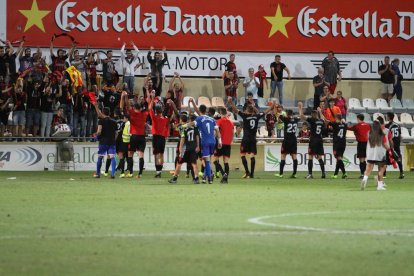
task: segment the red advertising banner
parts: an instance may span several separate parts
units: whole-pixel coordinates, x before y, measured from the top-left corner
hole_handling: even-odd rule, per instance
[[[219,0],[197,1],[172,0],[168,1],[152,0],[135,1],[131,0],[114,1],[92,0],[7,0],[7,39],[14,40],[24,36],[30,46],[48,46],[53,34],[68,33],[82,45],[98,48],[119,48],[124,41],[128,43],[132,40],[141,48],[152,47],[174,50],[273,52],[325,52],[329,50],[345,53],[414,53],[414,0],[392,1],[376,1],[372,0],[360,1],[292,0],[279,1],[275,0],[255,1],[248,0],[226,1]],[[69,46],[71,41],[60,39],[56,41],[57,46]]]

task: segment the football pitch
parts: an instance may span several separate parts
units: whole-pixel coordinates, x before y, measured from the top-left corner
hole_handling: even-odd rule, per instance
[[[0,275],[376,275],[414,275],[414,175],[407,172],[405,180],[398,180],[398,173],[390,173],[386,179],[387,191],[376,191],[372,177],[366,191],[360,192],[358,174],[350,174],[349,179],[320,179],[320,173],[314,173],[314,180],[304,180],[305,173],[300,173],[297,179],[276,179],[272,173],[256,173],[256,179],[241,179],[241,172],[230,173],[229,184],[194,184],[182,174],[177,185],[167,183],[170,176],[165,171],[162,179],[153,179],[153,172],[145,172],[142,179],[93,179],[90,172],[0,172]]]

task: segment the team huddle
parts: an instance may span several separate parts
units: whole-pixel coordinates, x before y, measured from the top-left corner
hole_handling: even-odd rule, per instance
[[[133,157],[136,152],[139,158],[139,168],[137,178],[141,178],[144,168],[144,154],[146,146],[146,125],[151,123],[152,145],[156,172],[155,177],[160,178],[163,168],[166,139],[171,136],[178,137],[174,175],[168,182],[173,184],[177,183],[182,164],[187,163],[187,178],[191,172],[193,184],[213,183],[213,179],[221,177],[221,183],[226,184],[230,173],[229,162],[235,126],[230,116],[241,116],[243,135],[240,146],[240,154],[245,173],[242,178],[254,178],[257,149],[257,140],[256,136],[260,120],[270,114],[275,115],[276,123],[284,123],[284,132],[281,150],[280,172],[274,175],[280,178],[284,177],[284,168],[286,164],[286,156],[290,155],[293,161],[293,172],[290,178],[296,178],[298,163],[297,156],[298,132],[300,122],[309,125],[308,172],[306,179],[313,179],[313,158],[317,160],[321,168],[322,178],[326,178],[324,159],[324,137],[332,133],[333,153],[337,163],[332,178],[337,178],[340,170],[343,179],[347,178],[343,157],[346,149],[347,131],[354,131],[357,142],[357,157],[360,162],[361,179],[365,188],[368,176],[376,163],[379,167],[378,186],[384,189],[383,177],[386,173],[385,167],[396,161],[400,170],[400,178],[404,178],[400,149],[401,127],[393,121],[394,113],[387,113],[388,124],[384,126],[384,119],[379,117],[372,126],[364,122],[364,115],[358,114],[356,125],[349,126],[341,114],[336,114],[332,120],[326,119],[320,107],[312,111],[309,117],[304,115],[303,104],[298,104],[299,115],[295,117],[292,110],[280,113],[280,106],[272,101],[264,112],[260,111],[253,102],[246,104],[240,111],[230,98],[226,99],[233,113],[222,107],[217,110],[203,105],[198,106],[190,98],[188,110],[180,113],[172,100],[163,101],[152,91],[145,100],[144,96],[136,103],[129,99],[126,91],[122,95],[120,105],[121,114],[115,114],[115,120],[110,117],[110,111],[106,108],[101,112],[96,104],[95,107],[100,118],[97,133],[99,141],[97,168],[94,176],[99,178],[104,157],[107,156],[104,174],[106,177],[111,166],[110,176],[114,179],[116,170],[121,171],[120,178],[131,178],[134,174],[134,164]],[[197,160],[201,160],[201,171],[198,170]],[[376,137],[378,133],[382,137],[379,141]],[[246,158],[250,156],[250,168]],[[116,162],[115,155],[119,157],[119,163]],[[215,174],[212,167],[213,162],[215,167]],[[222,157],[223,166],[219,163]],[[125,171],[125,157],[127,166]]]

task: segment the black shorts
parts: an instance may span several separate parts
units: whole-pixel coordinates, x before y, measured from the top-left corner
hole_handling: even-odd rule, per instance
[[[129,143],[125,143],[121,141],[117,141],[116,146],[116,151],[117,153],[121,152],[123,153],[128,152],[129,148]]]
[[[358,142],[357,145],[357,158],[366,158],[367,142]]]
[[[156,154],[164,154],[166,141],[165,137],[158,135],[154,135],[152,140],[153,152],[154,156]]]
[[[197,160],[197,152],[196,154],[195,150],[187,150],[189,151],[185,151],[184,154],[182,158],[179,158],[178,163],[181,164],[185,163],[192,164],[196,164]]]
[[[243,154],[252,154],[256,155],[257,153],[257,143],[256,139],[243,139],[240,146],[240,153]]]
[[[226,157],[230,158],[231,154],[231,145],[221,145],[223,146],[219,149],[215,149],[214,156],[219,157],[223,156]]]
[[[282,143],[281,150],[281,154],[297,154],[297,140],[295,139],[284,139]]]
[[[335,143],[334,141],[333,146],[333,154],[335,158],[343,157],[344,152],[346,148],[346,144],[344,143]]]
[[[130,141],[128,150],[134,152],[138,151],[140,152],[144,152],[146,147],[146,143],[145,136],[143,135],[132,135]]]
[[[400,143],[398,143],[394,142],[394,148],[393,148],[395,153],[399,156],[400,159],[402,159],[401,149],[400,147]]]
[[[308,153],[308,154],[313,155],[324,155],[323,139],[317,139],[313,138],[313,139],[311,138],[309,142]]]

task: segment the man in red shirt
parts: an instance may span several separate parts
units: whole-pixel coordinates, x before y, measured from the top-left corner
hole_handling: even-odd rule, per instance
[[[258,70],[258,71],[253,75],[259,79],[258,97],[264,98],[264,84],[266,84],[266,88],[267,90],[268,86],[267,74],[265,70],[263,65],[259,65]]]
[[[229,161],[231,153],[231,145],[233,141],[234,124],[233,123],[228,116],[227,112],[225,108],[220,109],[221,118],[217,122],[217,126],[219,127],[220,135],[222,139],[222,148],[216,148],[214,153],[215,159],[214,163],[216,167],[216,171],[219,171],[223,177],[222,178],[221,183],[225,184],[228,183],[229,167]],[[219,157],[223,157],[224,171],[222,167],[219,162]]]
[[[224,100],[227,107],[228,108],[232,107],[231,106],[231,104],[227,103],[228,99],[231,98],[233,103],[237,103],[237,92],[239,81],[233,72],[229,72],[227,75],[228,77],[224,79],[224,84],[225,92],[226,96]]]
[[[357,143],[357,158],[359,159],[360,163],[359,165],[361,174],[360,179],[362,179],[365,171],[366,169],[366,152],[367,146],[368,136],[370,129],[370,125],[364,122],[364,115],[362,114],[358,114],[357,117],[357,124],[353,126],[348,126],[348,130],[350,130],[354,132],[356,137]]]
[[[147,117],[148,117],[148,111],[145,110],[144,106],[137,102],[133,107],[130,104],[128,97],[128,92],[124,91],[122,94],[120,105],[122,111],[126,105],[130,118],[130,131],[131,137],[128,150],[127,167],[128,173],[125,177],[133,177],[133,156],[135,152],[138,152],[139,160],[139,172],[137,177],[140,178],[142,174],[144,166],[144,155],[146,144],[145,130]]]
[[[152,136],[153,134],[152,142],[154,159],[155,161],[156,173],[155,177],[160,179],[163,166],[164,159],[164,155],[166,140],[169,136],[170,127],[169,127],[171,120],[174,120],[175,113],[169,118],[163,116],[163,110],[162,105],[157,104],[156,106],[154,103],[154,95],[150,95],[149,112],[151,118],[152,124]],[[171,104],[176,111],[175,105],[172,100],[169,100],[168,104]]]

